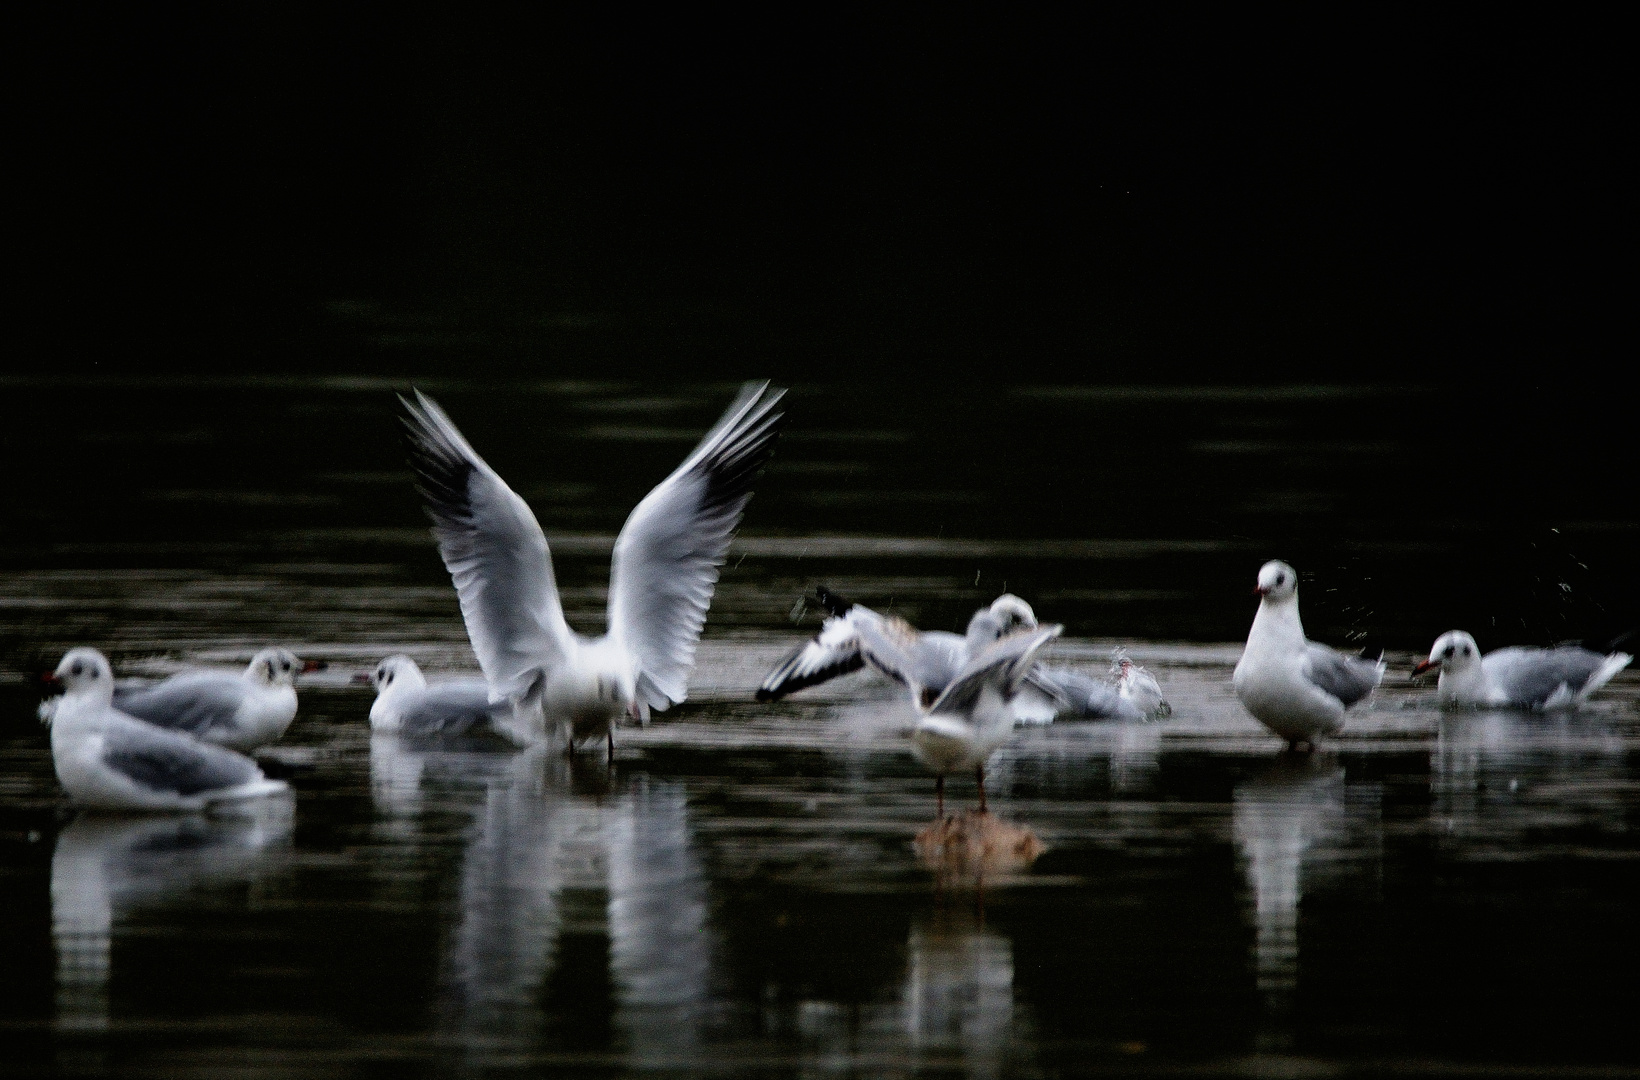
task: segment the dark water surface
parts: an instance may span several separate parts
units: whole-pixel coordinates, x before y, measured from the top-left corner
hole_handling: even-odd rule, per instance
[[[5,1074],[396,1077],[574,1072],[769,1075],[1460,1075],[1640,1073],[1632,973],[1640,967],[1640,677],[1628,671],[1588,709],[1569,717],[1438,713],[1404,673],[1439,632],[1462,625],[1489,647],[1613,633],[1634,610],[1635,507],[1558,432],[1462,415],[1449,394],[1415,387],[1153,388],[796,387],[787,429],[718,588],[689,703],[620,738],[614,763],[474,746],[432,751],[369,734],[369,694],[346,679],[390,651],[409,651],[431,670],[473,669],[453,593],[422,525],[394,430],[391,379],[0,381],[13,495],[0,510],[0,897],[7,918],[0,1005]],[[933,784],[906,752],[904,703],[886,684],[859,675],[766,707],[749,700],[758,679],[816,623],[797,599],[817,582],[930,627],[952,628],[1005,588],[1068,628],[1053,660],[1100,673],[1119,644],[1158,675],[1175,713],[1163,723],[1026,729],[993,761],[992,810],[1042,848],[1028,865],[934,863],[915,840],[934,818]],[[299,720],[263,761],[290,777],[295,796],[210,818],[77,816],[60,802],[29,676],[76,643],[104,648],[121,672],[158,674],[185,662],[239,662],[268,642],[332,663],[303,687]],[[732,385],[465,382],[423,381],[543,520],[572,625],[599,629],[610,545],[628,509],[681,458],[732,393]],[[1325,753],[1291,759],[1242,712],[1228,689],[1258,564],[1273,556],[1298,564],[1311,636],[1388,643],[1392,675]],[[1487,466],[1472,483],[1434,468],[1481,441]]]

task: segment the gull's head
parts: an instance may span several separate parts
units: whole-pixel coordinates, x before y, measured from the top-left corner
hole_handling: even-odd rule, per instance
[[[52,674],[52,681],[62,684],[66,695],[85,695],[111,701],[113,692],[113,675],[111,667],[105,656],[95,649],[81,647],[73,649],[64,656]]]
[[[1467,632],[1454,630],[1445,633],[1436,639],[1428,658],[1415,667],[1413,675],[1420,675],[1437,668],[1446,671],[1462,672],[1479,663],[1480,652],[1474,638]]]
[[[419,667],[413,659],[404,654],[394,654],[380,661],[368,678],[379,695],[408,688],[413,689],[424,689],[427,684]]]
[[[293,686],[296,676],[306,670],[317,670],[317,665],[307,665],[287,649],[279,648],[263,649],[255,655],[246,669],[246,676],[255,682],[268,687]]]
[[[1013,594],[1002,594],[990,606],[989,611],[998,620],[999,634],[1006,634],[1022,628],[1033,629],[1038,625],[1032,606]]]
[[[1299,579],[1297,573],[1290,565],[1278,560],[1272,560],[1261,567],[1254,592],[1268,602],[1277,602],[1295,598]]]

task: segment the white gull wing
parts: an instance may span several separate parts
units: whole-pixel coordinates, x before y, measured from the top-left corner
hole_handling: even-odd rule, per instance
[[[938,631],[921,633],[902,619],[895,617],[880,617],[874,621],[862,623],[858,628],[863,656],[874,668],[913,690],[918,708],[925,710],[961,671],[967,656],[965,639],[957,635]]]
[[[769,456],[783,415],[776,407],[785,391],[765,383],[748,383],[717,424],[678,469],[652,491],[631,512],[616,541],[612,559],[608,612],[609,638],[634,659],[640,700],[658,711],[685,699],[698,641],[732,537],[751,494],[751,485]]]
[[[522,698],[541,673],[560,667],[573,652],[573,638],[563,616],[547,542],[529,506],[480,458],[436,403],[418,391],[414,402],[402,397],[411,460],[441,554],[454,582],[470,641],[493,694],[498,698]]]
[[[858,670],[866,664],[858,627],[864,624],[879,622],[881,617],[871,610],[855,604],[842,616],[827,617],[817,635],[775,667],[763,681],[756,693],[757,701],[774,701],[794,692]]]
[[[1036,667],[1036,654],[1050,641],[1063,632],[1063,625],[1051,624],[1011,634],[999,639],[967,662],[960,673],[930,705],[929,713],[962,712],[970,709],[986,685],[998,684],[1005,698],[1011,698],[1020,691]]]
[[[1513,647],[1496,650],[1482,658],[1482,666],[1490,681],[1504,694],[1508,704],[1519,707],[1554,707],[1574,704],[1606,683],[1633,658],[1619,652],[1606,656],[1588,649],[1573,646],[1548,649]]]
[[[184,672],[156,685],[130,689],[115,687],[114,706],[122,712],[155,725],[189,733],[197,738],[208,738],[213,730],[233,731],[237,714],[245,699],[247,687],[241,675],[225,672]]]
[[[1384,662],[1348,656],[1326,646],[1314,643],[1307,643],[1304,650],[1301,670],[1306,681],[1340,701],[1346,708],[1365,698],[1381,681],[1385,668]]]

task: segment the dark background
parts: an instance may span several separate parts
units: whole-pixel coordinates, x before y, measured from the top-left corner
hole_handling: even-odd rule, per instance
[[[1172,16],[1150,22],[839,10],[783,20],[622,13],[601,21],[531,20],[450,10],[253,4],[211,8],[80,9],[17,37],[14,168],[27,183],[10,216],[29,234],[17,307],[31,335],[12,363],[157,369],[437,365],[440,357],[351,351],[348,330],[400,331],[429,344],[464,332],[461,365],[755,371],[785,378],[865,371],[906,375],[970,364],[981,378],[1132,382],[1357,381],[1488,382],[1508,372],[1545,389],[1556,410],[1576,410],[1590,378],[1544,379],[1626,360],[1623,253],[1632,249],[1631,85],[1618,27],[1589,20],[1352,16],[1263,22]]]
[[[13,35],[13,277],[6,442],[23,491],[53,491],[66,469],[98,496],[11,507],[13,565],[39,562],[39,544],[176,531],[175,499],[99,519],[89,511],[160,480],[191,489],[265,489],[277,473],[300,495],[322,468],[397,468],[389,395],[323,428],[295,385],[226,392],[208,377],[356,375],[488,381],[599,378],[660,387],[765,376],[796,385],[792,425],[903,426],[915,441],[881,448],[877,501],[820,513],[799,501],[821,474],[771,475],[751,529],[909,534],[1236,539],[1235,581],[1278,554],[1389,611],[1440,582],[1434,612],[1394,631],[1406,646],[1453,623],[1515,625],[1526,640],[1614,633],[1640,620],[1631,430],[1632,81],[1622,25],[1587,18],[1350,14],[1265,21],[1170,14],[1147,20],[831,9],[778,18],[628,13],[544,20],[447,8],[248,6],[67,9]],[[596,462],[541,461],[542,413],[524,397],[482,392],[458,414],[513,481],[593,478]],[[1389,390],[1326,402],[997,396],[1010,387],[1203,385],[1251,388],[1343,384]],[[663,446],[591,504],[613,516],[581,524],[609,530],[675,452]],[[314,523],[416,523],[413,496],[397,484],[391,510],[319,507]],[[110,458],[110,431],[144,427],[173,449]],[[66,405],[76,379],[149,378],[141,405],[115,382]],[[221,501],[184,522],[203,533],[245,524]],[[1233,637],[1246,614],[1226,611],[1179,636]],[[225,430],[208,451],[183,439],[205,415]],[[951,507],[906,502],[904,493],[948,490]],[[1218,596],[1227,566],[1190,584]],[[313,436],[293,446],[286,404]],[[977,514],[957,499],[968,488],[994,508]]]

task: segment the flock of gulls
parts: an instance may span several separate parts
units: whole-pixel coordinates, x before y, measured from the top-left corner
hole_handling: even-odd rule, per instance
[[[409,656],[391,655],[359,679],[378,693],[369,714],[373,730],[426,741],[488,734],[520,747],[561,739],[569,753],[589,744],[613,750],[616,724],[637,723],[686,699],[699,638],[734,532],[780,429],[782,389],[748,383],[687,459],[632,510],[613,547],[606,634],[593,639],[572,632],[563,615],[547,541],[529,506],[487,465],[437,404],[419,392],[403,401],[411,464],[483,676],[429,682]],[[868,667],[905,687],[913,714],[911,750],[934,775],[940,816],[946,775],[973,772],[985,811],[984,764],[1022,726],[1060,718],[1142,722],[1171,712],[1155,678],[1121,655],[1109,681],[1049,666],[1039,657],[1064,627],[1040,622],[1024,600],[1005,594],[974,614],[963,634],[922,630],[820,588],[815,598],[828,614],[818,634],[770,672],[755,694],[765,703]],[[83,646],[69,651],[48,678],[64,691],[42,704],[57,777],[75,803],[105,809],[189,811],[286,790],[247,755],[283,735],[297,713],[295,677],[316,667],[279,648],[258,653],[243,673],[192,670],[145,687],[117,683],[106,656]],[[1284,562],[1270,561],[1257,574],[1259,607],[1232,681],[1237,698],[1254,718],[1299,750],[1341,730],[1347,710],[1372,694],[1386,672],[1381,654],[1352,656],[1307,639],[1298,612],[1298,573]],[[1630,663],[1630,654],[1577,647],[1500,649],[1483,657],[1469,633],[1444,633],[1414,673],[1437,670],[1441,706],[1556,710],[1578,706]]]

